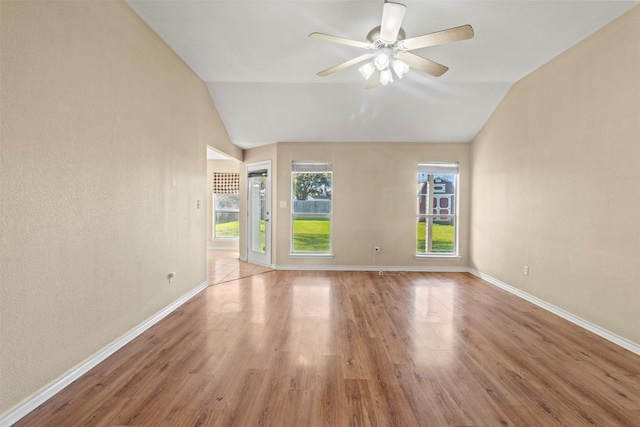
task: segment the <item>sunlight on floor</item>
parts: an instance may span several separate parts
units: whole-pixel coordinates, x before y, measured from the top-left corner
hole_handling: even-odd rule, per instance
[[[269,268],[239,260],[239,253],[236,251],[212,250],[207,250],[207,280],[209,285],[213,285],[260,274],[273,270]]]

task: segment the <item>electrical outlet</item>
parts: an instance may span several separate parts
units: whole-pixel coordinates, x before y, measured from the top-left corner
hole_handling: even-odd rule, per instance
[[[173,281],[175,277],[175,273],[169,273],[167,276],[169,283],[173,283],[171,282]]]
[[[378,253],[382,252],[381,251],[379,246],[375,246],[374,249],[374,253],[378,254]]]
[[[525,276],[528,276],[529,272],[529,267],[528,265],[524,265],[524,267],[523,272]]]

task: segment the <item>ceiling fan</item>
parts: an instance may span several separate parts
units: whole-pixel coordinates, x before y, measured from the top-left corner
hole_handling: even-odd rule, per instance
[[[367,81],[367,88],[376,86],[378,82],[385,85],[393,81],[394,74],[400,78],[412,67],[436,77],[440,76],[447,71],[448,67],[409,52],[416,49],[445,44],[472,38],[474,34],[473,29],[469,24],[407,39],[404,31],[401,26],[406,10],[406,6],[400,3],[384,2],[381,25],[374,28],[367,35],[366,42],[352,40],[316,32],[309,34],[309,37],[320,40],[370,50],[370,52],[319,72],[318,75],[323,77],[374,58],[358,69]]]

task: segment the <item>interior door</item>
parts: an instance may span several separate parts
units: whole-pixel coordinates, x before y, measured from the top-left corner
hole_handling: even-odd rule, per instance
[[[270,221],[271,201],[271,162],[263,162],[247,165],[247,198],[247,212],[248,218],[247,225],[247,260],[252,263],[268,266],[271,266],[271,225]]]

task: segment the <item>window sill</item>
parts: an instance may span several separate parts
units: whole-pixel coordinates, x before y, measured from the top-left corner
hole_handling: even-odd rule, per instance
[[[289,256],[291,258],[334,258],[334,254],[318,253],[290,253]]]
[[[211,238],[210,241],[215,242],[239,242],[239,238]]]
[[[441,260],[439,259],[446,260],[460,260],[462,256],[456,255],[452,255],[446,254],[448,255],[424,254],[422,254],[418,255],[419,254],[415,255],[415,260],[431,260],[436,259]]]

